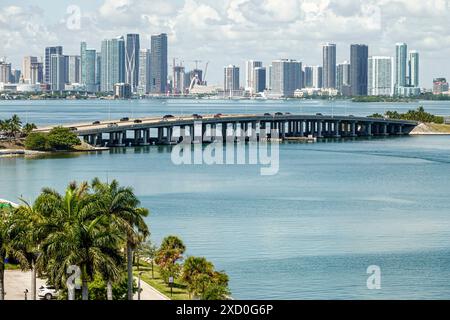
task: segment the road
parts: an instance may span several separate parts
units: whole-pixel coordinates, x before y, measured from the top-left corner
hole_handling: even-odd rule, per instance
[[[5,300],[24,300],[24,292],[26,288],[31,294],[31,272],[24,272],[17,270],[5,270],[5,293],[6,291]],[[162,294],[152,287],[143,281],[141,281],[141,286],[143,291],[141,293],[141,300],[169,300],[169,298]],[[45,284],[45,280],[41,279],[37,279],[37,289],[41,286]],[[134,295],[134,300],[138,300],[137,294]],[[30,299],[30,294],[28,294],[28,298]]]

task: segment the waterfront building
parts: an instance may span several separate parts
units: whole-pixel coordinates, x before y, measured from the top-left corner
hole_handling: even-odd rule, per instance
[[[131,85],[127,83],[117,83],[115,84],[114,85],[114,94],[115,98],[122,99],[130,99],[132,94]]]
[[[46,84],[50,84],[51,70],[51,57],[53,54],[62,55],[63,53],[63,47],[61,46],[55,46],[51,47],[46,47],[45,50],[44,71],[44,81]]]
[[[323,67],[319,66],[312,66],[312,88],[319,89],[323,88]]]
[[[100,55],[95,50],[91,49],[87,49],[87,46],[85,42],[81,42],[80,59],[80,82],[85,88],[86,92],[94,92],[98,91],[99,85],[99,80],[101,75],[99,71],[100,66],[96,58]]]
[[[33,63],[34,64],[36,64],[39,62],[38,61],[37,57],[31,56],[25,56],[23,59],[22,64],[22,68],[23,82],[31,84],[32,83],[31,81],[32,75],[31,77]]]
[[[67,69],[67,81],[65,82],[72,84],[76,83],[80,84],[80,56],[76,55],[70,55],[66,57]]]
[[[125,61],[126,73],[125,82],[131,85],[132,92],[137,92],[139,81],[139,63],[140,45],[140,41],[139,34],[127,34],[126,39],[126,56]]]
[[[398,87],[397,90],[397,95],[401,97],[416,97],[420,95],[421,93],[421,91],[419,87],[405,86],[407,87]]]
[[[367,95],[368,87],[368,46],[363,44],[352,44],[350,51],[350,75],[351,95],[356,96],[363,96]]]
[[[11,82],[16,84],[20,83],[21,79],[21,70],[17,69],[12,69],[11,72]]]
[[[138,93],[142,95],[148,94],[150,91],[150,80],[151,76],[150,69],[151,62],[150,59],[151,57],[150,50],[146,49],[141,49],[139,55],[139,78]]]
[[[263,67],[263,63],[260,61],[248,60],[250,61],[246,61],[245,68],[246,72],[246,76],[245,89],[247,91],[251,94],[258,93],[254,91],[255,86],[256,88],[254,76],[254,72],[255,68]]]
[[[50,66],[49,70],[51,71],[49,79],[50,89],[52,91],[64,91],[68,75],[67,74],[67,57],[61,54],[52,54],[50,58]]]
[[[154,35],[151,38],[151,66],[150,70],[151,74],[151,93],[159,94],[163,94],[167,92],[168,65],[168,43],[167,34],[163,33],[164,34]]]
[[[303,86],[306,88],[312,88],[313,86],[313,68],[310,66],[304,66],[303,71]]]
[[[224,68],[224,88],[225,94],[229,94],[227,93],[233,94],[233,92],[238,91],[239,91],[240,87],[240,68],[234,65],[230,65],[225,67]]]
[[[6,83],[4,84],[11,83],[11,64],[4,61],[0,61],[0,83]]]
[[[350,84],[350,70],[351,72],[350,64],[348,61],[344,61],[344,62],[337,65],[336,70],[336,89],[342,94],[347,93],[349,92]]]
[[[125,83],[125,42],[123,37],[119,37],[112,39],[107,39],[102,41],[101,56],[101,92],[112,92],[114,88],[114,84],[119,83]]]
[[[400,87],[404,87],[407,86],[407,44],[405,43],[397,43],[396,46],[395,70],[395,86],[396,88]]]
[[[336,88],[336,45],[327,43],[327,44],[323,45],[323,88]]]
[[[392,96],[394,93],[394,72],[393,65],[394,67],[394,62],[392,57],[379,56],[371,56],[368,61],[368,95],[375,96]]]
[[[419,53],[414,50],[409,52],[408,66],[409,72],[408,79],[409,77],[409,85],[413,87],[419,87]]]
[[[256,94],[256,93],[260,93],[265,91],[266,87],[266,68],[264,67],[255,67],[253,71],[253,84],[254,86],[252,92]]]
[[[272,89],[272,67],[273,69],[272,65],[269,65],[267,73],[267,80],[266,78],[267,83],[267,87],[270,92]]]
[[[271,83],[272,83],[271,95],[282,97],[293,97],[296,90],[298,89],[302,89],[302,62],[294,60],[284,59],[272,61]]]
[[[449,91],[449,84],[446,79],[447,78],[435,78],[433,81],[433,94],[439,95]]]
[[[27,83],[34,85],[35,84],[39,84],[43,83],[44,77],[44,66],[42,62],[35,62],[37,63],[32,63],[30,69],[30,77],[29,81],[24,79],[24,82]]]
[[[173,93],[176,94],[184,94],[186,89],[185,84],[186,83],[185,78],[185,67],[180,65],[178,66],[175,65],[173,68]]]
[[[96,52],[95,69],[95,79],[96,89],[97,91],[100,90],[101,84],[101,65],[102,67],[101,58],[101,52]]]

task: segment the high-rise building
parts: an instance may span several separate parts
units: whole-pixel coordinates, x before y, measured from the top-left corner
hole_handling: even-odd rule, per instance
[[[306,88],[312,88],[313,86],[313,67],[309,66],[305,66],[303,72],[304,79],[303,77],[303,86]]]
[[[101,66],[102,68],[101,52],[96,52],[95,67],[95,82],[97,90],[100,90],[101,86]]]
[[[336,88],[336,44],[327,44],[323,45],[323,88]]]
[[[318,89],[323,88],[323,67],[319,66],[312,66],[312,88]]]
[[[50,84],[51,69],[51,55],[55,54],[62,55],[63,53],[63,47],[61,46],[56,46],[52,47],[46,47],[45,51],[44,70],[44,82],[48,84]]]
[[[267,86],[269,91],[273,90],[272,89],[272,72],[273,66],[271,65],[269,65],[267,73],[267,78],[266,80],[268,84]]]
[[[372,96],[392,96],[394,93],[394,59],[391,57],[375,56],[371,56],[368,61],[368,94]]]
[[[43,76],[44,74],[43,69],[44,71],[44,66],[42,62],[31,63],[30,75],[29,84],[38,84],[43,83]]]
[[[138,85],[139,79],[139,63],[140,45],[140,41],[139,34],[127,34],[126,39],[126,59],[125,63],[126,67],[126,83],[130,84],[132,92],[137,92]]]
[[[80,56],[76,55],[70,55],[65,59],[67,59],[67,63],[68,67],[67,66],[68,71],[67,78],[67,83],[73,84],[76,83],[80,84]]]
[[[120,37],[112,39],[107,39],[102,41],[101,56],[101,92],[112,92],[114,89],[114,84],[119,83],[125,83],[125,42],[123,37]]]
[[[173,68],[173,93],[176,94],[184,94],[185,92],[185,67],[180,65],[178,66],[175,65]]]
[[[350,72],[351,94],[354,96],[363,96],[367,95],[368,87],[368,46],[363,44],[352,44],[351,47],[351,51]]]
[[[50,57],[50,66],[49,70],[51,71],[49,81],[51,91],[64,91],[68,75],[67,72],[67,56],[59,54],[52,54]]]
[[[22,71],[23,79],[24,83],[31,84],[31,73],[32,65],[38,63],[38,61],[37,57],[31,56],[26,56],[23,58],[22,67]]]
[[[12,69],[11,72],[11,82],[15,84],[16,84],[20,83],[21,75],[21,70],[16,69]]]
[[[226,67],[224,67],[224,90],[225,92],[229,92],[238,91],[240,88],[240,68],[234,65],[230,65]]]
[[[337,65],[336,72],[336,89],[343,94],[347,93],[349,92],[350,82],[350,70],[351,72],[350,64],[347,60],[342,63]]]
[[[245,90],[250,92],[251,94],[256,93],[252,90],[255,88],[254,73],[254,69],[260,67],[263,65],[261,61],[258,61],[250,60],[245,62],[247,63],[245,65],[246,75]]]
[[[11,83],[11,77],[12,79],[11,72],[11,64],[4,61],[0,61],[0,83]]]
[[[414,50],[409,52],[408,67],[409,70],[408,75],[409,81],[409,85],[413,87],[419,87],[419,53]]]
[[[162,94],[166,93],[167,89],[168,67],[168,43],[167,34],[163,33],[164,34],[154,35],[151,38],[151,84],[151,93]]]
[[[101,75],[99,71],[100,67],[97,60],[98,53],[92,49],[87,49],[87,46],[85,42],[82,42],[80,48],[80,82],[85,88],[87,92],[97,92],[99,88],[100,79]]]
[[[438,95],[449,91],[449,84],[446,79],[447,78],[435,78],[433,81],[433,94],[434,94]]]
[[[138,93],[142,95],[147,94],[150,92],[150,84],[151,74],[150,70],[151,60],[150,62],[151,55],[150,50],[146,49],[142,49],[141,51],[140,49],[139,60],[139,78]]]
[[[404,87],[408,84],[407,81],[407,44],[405,43],[397,43],[396,46],[396,53],[395,70],[396,74],[395,81],[395,86],[396,88],[400,87]]]
[[[296,90],[302,88],[302,62],[294,60],[283,59],[281,60],[277,60],[272,62],[272,71],[271,75],[272,89],[271,94],[278,96],[285,97],[293,97]]]
[[[254,86],[252,92],[255,93],[259,93],[263,92],[266,88],[266,68],[264,67],[255,67],[253,71],[253,79],[252,81]]]

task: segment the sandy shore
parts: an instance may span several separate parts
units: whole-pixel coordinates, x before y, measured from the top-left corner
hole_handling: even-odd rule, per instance
[[[450,125],[443,124],[425,123],[421,123],[412,131],[411,131],[410,135],[450,135]]]

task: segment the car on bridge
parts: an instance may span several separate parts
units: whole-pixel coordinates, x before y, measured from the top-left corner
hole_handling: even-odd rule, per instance
[[[134,120],[134,123],[138,123],[136,124],[142,123],[142,120],[138,119]]]
[[[275,116],[283,116],[283,113],[281,112],[277,112],[276,111]]]
[[[118,124],[116,123],[110,123],[110,125],[109,123],[107,127],[110,128],[118,127]]]
[[[215,113],[214,118],[221,118],[222,116],[222,114],[220,113],[216,114]]]
[[[102,123],[99,121],[95,121],[91,124],[94,125],[98,125]]]
[[[127,117],[123,117],[125,118],[121,118],[120,121],[123,122],[129,121],[129,118]]]
[[[165,119],[169,119],[174,118],[174,116],[169,114],[170,115],[166,115],[162,118]]]
[[[264,116],[273,116],[269,113],[264,113]]]
[[[202,119],[204,118],[200,115],[198,114],[194,114],[191,116],[195,119]]]
[[[69,130],[73,131],[77,131],[79,129],[76,127],[70,127]]]

